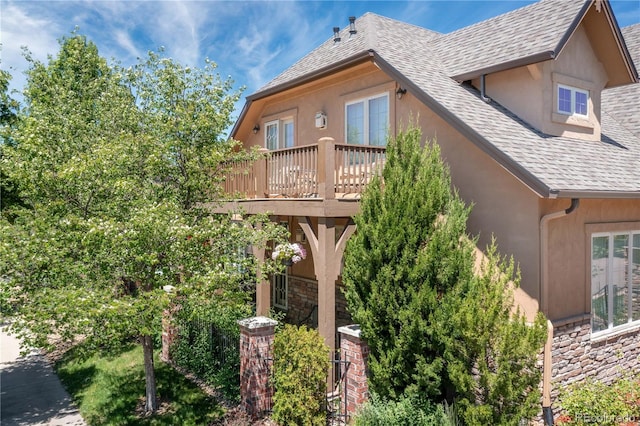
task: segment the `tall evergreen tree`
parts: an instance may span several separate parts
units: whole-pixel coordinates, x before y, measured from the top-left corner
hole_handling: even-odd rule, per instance
[[[357,232],[347,245],[343,274],[349,311],[360,326],[370,349],[369,368],[371,389],[381,396],[396,399],[403,395],[425,395],[436,401],[456,399],[461,416],[468,425],[497,424],[517,424],[521,419],[535,416],[540,372],[536,367],[537,355],[545,339],[546,328],[542,314],[531,327],[513,306],[513,286],[519,283],[513,263],[500,258],[494,246],[489,246],[482,270],[475,270],[475,241],[466,235],[466,221],[470,211],[452,188],[448,169],[441,160],[439,147],[434,141],[421,148],[421,131],[413,126],[388,142],[387,159],[381,179],[375,179],[363,194],[360,213],[355,218]]]
[[[442,380],[444,368],[443,350],[433,327],[434,315],[439,308],[443,295],[451,290],[458,282],[471,279],[473,263],[470,246],[463,240],[469,210],[452,190],[448,170],[441,161],[439,147],[432,143],[424,150],[420,147],[421,131],[414,127],[400,134],[388,143],[386,162],[381,179],[376,178],[367,188],[361,200],[361,213],[354,218],[358,230],[347,245],[343,274],[349,310],[353,318],[361,327],[370,349],[369,369],[371,389],[380,395],[395,398],[408,391],[432,396],[440,396],[444,385]]]

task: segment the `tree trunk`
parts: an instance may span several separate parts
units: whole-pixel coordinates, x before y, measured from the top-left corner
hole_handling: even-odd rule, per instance
[[[153,337],[146,335],[141,337],[143,349],[146,386],[146,396],[145,411],[148,412],[155,413],[158,408],[156,389],[156,385],[153,356]]]

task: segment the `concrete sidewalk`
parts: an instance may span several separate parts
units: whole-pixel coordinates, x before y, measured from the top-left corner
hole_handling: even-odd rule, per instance
[[[50,426],[67,425],[82,426],[86,424],[53,370],[45,358],[35,351],[24,357],[20,356],[19,340],[5,332],[5,324],[0,324],[0,422],[1,426],[35,425]]]

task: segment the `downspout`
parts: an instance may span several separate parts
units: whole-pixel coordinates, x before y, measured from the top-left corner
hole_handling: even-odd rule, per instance
[[[480,96],[483,101],[487,103],[491,102],[491,98],[487,97],[486,94],[486,88],[485,84],[486,74],[482,74],[480,78]]]
[[[539,293],[541,310],[546,316],[548,312],[548,283],[549,279],[548,274],[548,223],[552,220],[568,215],[578,208],[580,199],[572,198],[570,207],[564,210],[553,212],[543,216],[540,220],[540,286]],[[545,425],[554,425],[553,412],[551,406],[551,384],[552,362],[552,349],[554,329],[550,320],[547,320],[547,339],[545,343],[543,354],[543,416]]]

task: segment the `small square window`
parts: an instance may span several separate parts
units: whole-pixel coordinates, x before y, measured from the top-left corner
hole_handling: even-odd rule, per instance
[[[557,112],[566,115],[588,117],[588,106],[589,92],[584,90],[559,84],[557,87]]]

